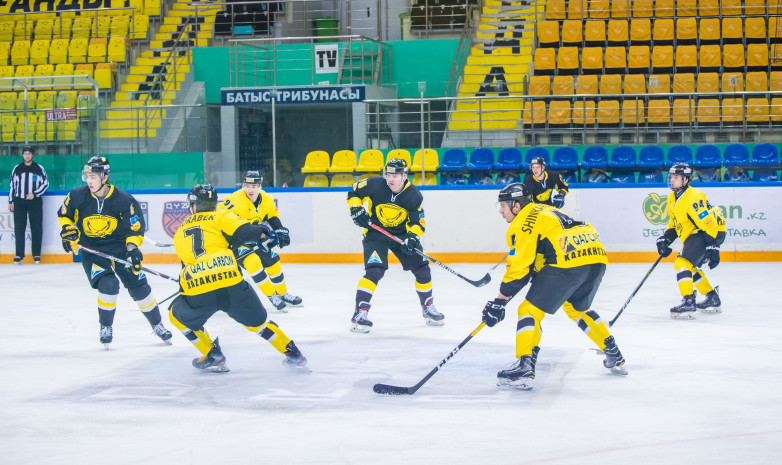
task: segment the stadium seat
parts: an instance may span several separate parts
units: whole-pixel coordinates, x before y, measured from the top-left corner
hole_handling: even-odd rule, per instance
[[[331,187],[350,187],[355,183],[355,179],[353,175],[345,173],[335,174],[332,178],[330,184]]]
[[[448,172],[440,174],[440,180],[442,185],[467,185],[467,179],[465,175],[461,173]]]
[[[376,173],[381,172],[384,168],[384,161],[382,152],[374,149],[363,150],[360,154],[358,162],[354,172],[361,173]]]
[[[719,18],[700,18],[698,37],[701,45],[719,44],[721,39],[720,31],[721,31]]]
[[[752,181],[759,182],[775,182],[779,181],[778,173],[776,169],[768,168],[754,168],[752,175]]]
[[[555,76],[553,79],[551,93],[556,96],[572,96],[574,93],[574,78],[571,76]]]
[[[437,178],[435,174],[431,172],[425,172],[425,173],[418,172],[412,174],[411,179],[411,183],[416,186],[423,185],[431,186],[432,185],[437,185]],[[424,182],[422,183],[421,177],[423,173],[424,175]]]
[[[584,42],[586,47],[605,47],[606,43],[606,28],[605,21],[599,20],[597,21],[587,21],[584,26]]]
[[[676,21],[676,44],[680,46],[683,45],[694,45],[697,43],[698,31],[696,18],[692,17],[679,17]]]
[[[562,127],[569,126],[571,122],[571,108],[569,100],[556,100],[549,103],[548,123],[550,127]]]
[[[328,187],[329,183],[328,178],[323,174],[314,174],[306,176],[303,183],[303,187],[307,188],[320,187]]]
[[[766,20],[762,17],[748,17],[745,21],[745,42],[748,44],[766,44],[768,36],[766,29]]]
[[[744,78],[743,74],[735,72],[726,72],[721,74],[721,86],[722,92],[744,92]]]
[[[745,47],[741,44],[727,44],[722,47],[723,57],[723,72],[736,72],[741,73],[745,71],[745,66],[746,62],[745,57]]]
[[[109,39],[107,51],[107,61],[122,63],[126,61],[126,45],[125,36],[120,36],[112,37]]]
[[[341,150],[334,153],[331,162],[331,164],[328,170],[329,173],[352,173],[355,171],[357,164],[357,160],[355,152],[348,150]],[[332,186],[333,184],[333,177],[332,179]]]
[[[116,64],[113,65],[109,63],[97,63],[95,66],[94,75],[94,79],[98,84],[100,89],[111,89],[113,84],[113,76],[114,70],[113,66],[116,66]]]
[[[562,47],[582,47],[583,43],[583,25],[581,20],[567,20],[562,22],[562,31],[561,35]]]
[[[675,73],[695,73],[698,69],[698,58],[697,47],[694,45],[681,45],[676,48],[675,55]]]
[[[611,18],[628,18],[631,12],[629,8],[630,3],[626,0],[611,0]]]
[[[589,17],[592,19],[606,19],[609,17],[611,9],[610,8],[610,0],[590,0],[589,5]]]
[[[608,153],[604,147],[600,146],[591,146],[586,148],[581,165],[581,169],[606,169],[608,165]]]
[[[491,149],[485,148],[477,148],[471,152],[466,170],[470,172],[479,171],[491,171],[494,164],[494,154]]]
[[[650,66],[650,55],[648,46],[631,46],[628,51],[628,69],[631,74],[648,74]]]
[[[744,0],[744,13],[747,15],[766,15],[766,6],[768,5],[773,12],[774,6],[770,5],[770,3],[765,0]]]
[[[704,98],[702,97],[698,99],[696,113],[696,119],[699,124],[707,126],[712,125],[710,126],[718,125],[720,120],[720,103],[718,99],[714,98]]]
[[[522,181],[520,177],[518,172],[504,171],[497,174],[496,181],[496,185],[505,185],[510,184],[516,182],[520,182]]]
[[[494,163],[493,167],[495,171],[520,171],[522,164],[522,155],[520,149],[513,147],[508,147],[500,150],[497,157],[497,161]]]
[[[33,41],[29,51],[29,64],[34,65],[47,64],[48,62],[49,48],[50,40],[46,39],[37,39]]]
[[[526,151],[524,156],[524,160],[521,166],[522,170],[529,170],[531,160],[539,157],[544,159],[546,165],[549,165],[550,156],[548,150],[544,148],[540,147],[535,147]]]
[[[579,47],[563,47],[558,50],[557,59],[557,74],[562,75],[564,74],[569,75],[574,75],[578,74],[579,66]]]
[[[627,73],[627,51],[626,47],[623,46],[619,47],[607,47],[605,51],[605,74],[621,74],[623,75]]]
[[[696,150],[693,165],[693,167],[702,168],[711,168],[720,167],[722,164],[722,158],[718,147],[714,145],[708,144],[699,146]]]
[[[623,94],[646,94],[646,78],[642,75],[626,75],[624,78],[624,83]]]
[[[715,94],[719,92],[719,75],[716,73],[700,73],[696,76],[697,80],[696,89],[698,93],[715,93]]]
[[[652,56],[651,60],[652,66],[652,73],[659,74],[669,74],[673,72],[674,66],[674,52],[672,46],[655,46],[652,50]]]
[[[330,163],[330,158],[328,153],[324,151],[319,151],[318,150],[309,152],[306,156],[304,165],[301,169],[301,173],[326,173],[329,171]]]
[[[538,22],[537,30],[539,47],[551,47],[556,48],[560,47],[560,35],[559,22],[552,20]]]
[[[447,150],[444,152],[442,162],[439,167],[439,171],[444,172],[461,172],[466,169],[467,159],[465,150],[457,148],[453,148]]]
[[[436,150],[432,149],[424,149],[423,158],[420,149],[415,151],[410,169],[411,171],[422,172],[433,172],[438,170],[439,164],[439,156]]]
[[[676,0],[676,15],[681,17],[682,16],[687,16],[692,17],[697,16],[698,12],[697,7],[697,0]]]
[[[722,55],[720,45],[715,44],[713,45],[701,45],[699,49],[699,70],[701,73],[706,72],[717,72],[721,71],[721,59]]]
[[[80,63],[86,63],[88,46],[88,38],[74,38],[70,41],[68,55],[69,59],[69,63],[73,64]]]
[[[614,46],[627,47],[629,39],[628,22],[625,18],[620,20],[609,20],[607,28],[607,38],[608,46]]]
[[[772,98],[770,105],[770,111],[772,124],[776,126],[782,125],[782,98]]]
[[[744,103],[742,98],[731,98],[723,97],[721,106],[722,118],[723,123],[734,123],[738,125],[742,123],[745,115],[744,110]]]
[[[746,70],[749,72],[767,71],[769,64],[769,52],[768,47],[765,43],[761,44],[758,43],[748,44],[746,51],[747,54],[746,59]]]
[[[719,16],[720,12],[719,10],[720,4],[720,0],[698,0],[698,12],[701,17],[706,16]]]
[[[551,94],[551,77],[547,75],[541,76],[531,76],[529,80],[528,89],[528,95],[534,95],[547,96]]]
[[[16,92],[0,92],[0,110],[7,110],[12,111],[16,109],[16,104],[17,96]]]
[[[52,84],[52,77],[54,73],[54,66],[50,64],[41,64],[35,67],[34,77],[35,76],[39,78],[35,80],[35,85],[41,85]]]
[[[638,173],[637,183],[661,183],[664,181],[662,173],[660,170],[645,170]]]
[[[742,18],[738,17],[724,17],[722,20],[722,38],[723,44],[736,44],[743,43],[744,36]]]
[[[613,95],[622,94],[622,79],[620,75],[602,75],[600,78],[600,82],[599,93],[602,94]]]
[[[566,18],[566,0],[548,0],[545,5],[546,19],[559,19],[561,20]]]
[[[723,156],[723,166],[742,166],[749,165],[750,161],[750,154],[748,148],[743,144],[730,144],[725,149]]]
[[[666,167],[670,167],[677,163],[686,163],[692,166],[693,162],[693,155],[692,151],[689,146],[683,145],[675,145],[668,149]]]
[[[645,124],[645,106],[644,99],[641,97],[636,99],[626,98],[622,103],[622,123],[626,126],[637,126]]]
[[[604,169],[591,169],[583,174],[582,182],[587,183],[606,183],[611,181],[608,175]]]
[[[588,18],[588,2],[572,1],[568,1],[567,8],[567,17],[572,20],[576,19],[580,20]]]
[[[651,23],[649,19],[632,19],[630,22],[630,43],[634,46],[647,46],[651,45]]]
[[[638,159],[637,166],[640,168],[655,168],[660,169],[665,166],[665,160],[664,153],[661,147],[652,145],[641,148]]]
[[[597,105],[596,118],[598,124],[604,127],[614,127],[619,125],[620,119],[620,105],[618,100],[600,100]]]
[[[533,61],[534,67],[535,75],[551,75],[555,74],[557,62],[556,55],[556,50],[552,48],[536,48]]]
[[[634,168],[636,164],[636,152],[632,147],[626,146],[620,146],[613,149],[611,155],[608,167],[612,169],[619,168]]]
[[[582,55],[581,64],[582,74],[603,74],[603,47],[586,47],[582,49]]]
[[[27,65],[29,62],[30,42],[26,40],[15,40],[12,45],[10,58],[11,58],[10,64],[15,66],[22,65]]]
[[[550,165],[550,168],[556,170],[573,170],[578,168],[578,155],[575,149],[571,147],[559,147],[554,151]]]
[[[493,185],[494,181],[492,177],[489,172],[474,172],[469,175],[468,182],[467,180],[468,185]]]
[[[408,167],[411,166],[411,156],[408,150],[402,149],[395,149],[388,152],[387,156],[386,161],[396,158],[402,159],[406,161]]]
[[[779,155],[775,146],[769,143],[762,143],[755,146],[752,151],[751,158],[751,165],[779,165]]]
[[[654,4],[655,9],[654,14],[656,18],[670,18],[674,16],[674,0],[656,0]]]
[[[88,47],[87,59],[87,63],[93,63],[106,62],[107,50],[107,39],[104,37],[98,37],[90,39]]]

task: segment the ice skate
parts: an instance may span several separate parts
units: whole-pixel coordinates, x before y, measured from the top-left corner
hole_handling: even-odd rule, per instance
[[[719,285],[711,291],[707,293],[704,300],[700,302],[696,303],[695,307],[703,313],[722,313],[721,305],[721,301],[719,297]]]
[[[295,370],[299,370],[303,372],[308,372],[312,371],[307,367],[307,358],[302,354],[293,341],[290,341],[286,347],[285,358],[282,362],[284,366],[288,367]]]
[[[172,333],[163,326],[162,322],[156,325],[152,328],[155,335],[157,335],[164,342],[169,345],[172,345],[171,338],[172,340]]]
[[[628,373],[624,366],[625,360],[617,346],[613,336],[609,336],[604,342],[606,347],[604,352],[606,357],[603,363],[606,368],[610,369],[613,373],[621,375],[627,375]]]
[[[352,324],[351,329],[350,327],[351,332],[360,333],[368,333],[373,325],[373,323],[367,318],[369,309],[369,307],[362,307],[355,310],[354,314],[351,320]]]
[[[192,364],[194,367],[202,370],[206,370],[220,373],[229,372],[230,370],[225,363],[226,359],[222,353],[219,344],[218,339],[215,339],[213,343],[213,347],[208,354],[199,358],[193,359]]]
[[[107,350],[109,349],[109,345],[113,339],[113,330],[111,325],[107,326],[101,326],[100,333],[100,342],[104,345]]]
[[[270,301],[277,311],[283,313],[287,313],[287,310],[285,310],[286,304],[281,296],[276,293],[268,297]]]
[[[533,390],[535,374],[535,368],[539,347],[535,346],[531,355],[525,355],[511,365],[508,369],[497,372],[497,386],[504,389],[527,390]]]
[[[303,306],[302,305],[302,301],[301,297],[292,295],[290,293],[286,293],[281,296],[281,297],[284,302],[288,305],[295,307]]]
[[[15,256],[13,260],[13,264],[16,265],[22,265],[22,257],[16,256]]]
[[[34,260],[34,264],[40,264],[40,256],[35,256],[33,258]]]
[[[676,319],[694,319],[694,313],[696,312],[695,299],[693,294],[689,294],[691,295],[684,296],[680,304],[671,308],[670,310],[671,318]]]
[[[430,300],[426,305],[422,306],[422,314],[426,321],[426,324],[433,326],[444,326],[444,315],[439,312],[433,303]]]

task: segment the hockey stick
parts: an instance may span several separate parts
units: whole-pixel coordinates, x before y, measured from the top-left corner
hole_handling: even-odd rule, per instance
[[[495,265],[488,271],[491,272],[495,270],[497,268],[503,263],[504,263],[507,258],[510,254],[510,252],[509,252]]]
[[[416,385],[409,387],[405,387],[382,384],[375,384],[373,387],[373,391],[378,394],[399,395],[411,395],[416,392],[450,359],[485,326],[485,322],[482,322],[455,348],[436,366],[420,381]]]
[[[460,274],[449,267],[428,255],[421,250],[415,249],[416,253],[426,259],[439,266],[463,280],[476,287],[481,287],[487,284],[491,281],[491,275],[488,273],[479,280],[471,280]],[[402,245],[402,240],[380,227],[370,222],[370,227],[398,243]]]
[[[78,248],[87,252],[113,261],[124,265],[127,267],[132,267],[133,265],[127,261],[102,252],[97,251],[87,247],[78,244]],[[179,279],[170,276],[160,272],[150,269],[146,267],[142,266],[141,270],[160,277],[166,279],[176,282],[179,282]]]
[[[644,277],[640,282],[616,315],[609,323],[609,327],[612,327],[623,312],[627,306],[645,282],[659,263],[663,257],[662,255],[659,255],[657,259],[653,264]]]
[[[160,243],[147,236],[144,236],[144,240],[154,246],[159,247],[173,247],[173,243]]]

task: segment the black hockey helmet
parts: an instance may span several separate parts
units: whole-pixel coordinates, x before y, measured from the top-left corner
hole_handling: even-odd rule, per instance
[[[534,157],[530,162],[530,166],[534,164],[538,164],[545,168],[546,164],[545,159],[542,157]]]
[[[678,193],[686,187],[692,179],[693,169],[686,163],[676,163],[668,170],[668,178],[667,180],[669,188],[670,188]],[[671,186],[671,175],[673,175],[676,174],[683,176],[687,181],[682,187],[683,188],[675,189]]]
[[[213,211],[216,209],[217,201],[217,193],[215,188],[210,184],[197,184],[189,192],[187,196],[188,206],[196,205],[197,212],[204,212]]]
[[[83,168],[82,175],[82,180],[86,182],[86,173],[98,173],[101,177],[110,175],[110,165],[106,157],[100,156],[92,156],[86,163]]]
[[[507,202],[508,207],[512,209],[515,202],[519,202],[522,208],[531,202],[531,194],[526,186],[521,183],[511,183],[501,189],[498,195],[498,202]]]
[[[261,176],[259,171],[255,170],[251,170],[247,171],[242,181],[243,184],[257,184],[262,185],[263,177]]]
[[[392,158],[386,163],[385,170],[385,174],[394,173],[399,173],[403,175],[407,175],[409,171],[408,164],[404,159],[398,158]]]
[[[30,152],[32,154],[36,153],[35,152],[35,150],[33,146],[29,145],[25,145],[22,150],[22,153],[26,152]]]

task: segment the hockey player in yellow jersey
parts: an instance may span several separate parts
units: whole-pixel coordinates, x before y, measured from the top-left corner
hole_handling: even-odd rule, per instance
[[[306,369],[307,360],[295,345],[272,320],[267,320],[267,314],[257,294],[243,278],[238,266],[233,250],[244,244],[256,242],[262,247],[267,249],[273,246],[274,233],[262,225],[254,225],[228,210],[216,211],[217,193],[212,185],[195,185],[188,194],[187,200],[191,214],[178,229],[174,237],[174,248],[183,266],[180,275],[180,295],[175,298],[169,309],[170,320],[203,356],[193,360],[193,367],[220,372],[229,371],[217,338],[213,342],[204,326],[207,320],[218,311],[222,310],[235,320],[270,343],[275,349],[286,356],[282,364],[295,368]]]
[[[665,232],[656,242],[658,253],[664,257],[671,254],[670,244],[678,237],[682,242],[682,249],[674,262],[674,267],[682,300],[680,304],[669,309],[673,319],[693,319],[696,310],[711,313],[721,312],[721,303],[717,289],[713,288],[705,276],[702,266],[707,263],[712,270],[720,263],[720,247],[725,239],[725,222],[719,209],[711,206],[703,192],[690,186],[693,171],[691,167],[684,163],[677,163],[670,168],[668,175],[668,184],[671,191],[668,198],[669,223]],[[706,297],[702,302],[696,303],[694,295],[694,287]]]
[[[230,210],[246,220],[254,224],[261,224],[265,220],[277,235],[280,249],[290,244],[289,230],[282,225],[276,205],[272,196],[261,189],[263,179],[258,171],[247,171],[242,181],[243,188],[234,192],[225,198],[217,209],[224,210]],[[280,256],[272,249],[265,251],[260,251],[245,258],[241,264],[247,271],[263,294],[268,297],[278,311],[285,312],[286,305],[297,307],[302,305],[302,298],[289,294],[280,262]]]
[[[506,185],[499,193],[500,214],[510,225],[505,236],[510,251],[506,270],[497,298],[487,302],[483,310],[483,321],[490,327],[503,320],[507,303],[531,280],[532,284],[519,308],[516,333],[516,360],[508,369],[498,372],[498,387],[527,390],[532,389],[541,336],[541,320],[548,314],[553,314],[562,306],[568,316],[605,354],[604,366],[619,374],[626,374],[625,361],[606,325],[597,313],[590,308],[606,269],[606,253],[595,228],[587,223],[573,219],[554,207],[532,202],[531,193],[521,182]]]

